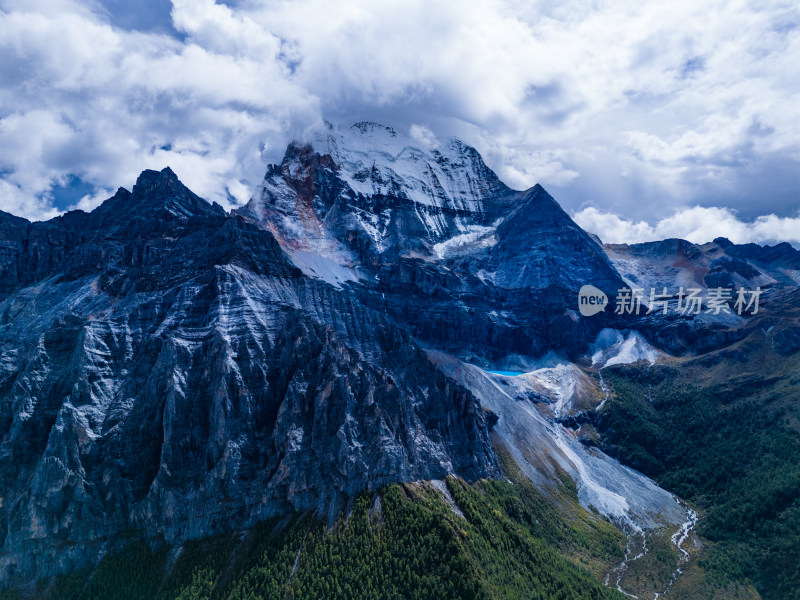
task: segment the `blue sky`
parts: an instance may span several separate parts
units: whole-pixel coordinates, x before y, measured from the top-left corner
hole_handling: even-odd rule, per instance
[[[736,241],[800,241],[800,9],[796,2],[656,2],[598,1],[373,2],[161,0],[142,1],[0,0],[0,209],[30,218],[46,218],[73,207],[90,209],[120,186],[130,187],[141,169],[171,166],[192,190],[229,208],[247,201],[270,162],[279,161],[288,140],[305,137],[325,119],[342,124],[373,119],[402,130],[421,125],[441,139],[454,135],[475,146],[506,183],[520,190],[540,181],[579,223],[612,243],[678,236],[701,242],[723,234]]]

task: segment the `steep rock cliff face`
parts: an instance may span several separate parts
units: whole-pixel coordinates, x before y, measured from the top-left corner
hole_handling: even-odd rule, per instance
[[[410,336],[381,313],[359,305],[350,293],[305,275],[291,263],[269,231],[246,219],[226,214],[188,191],[169,170],[143,173],[131,193],[122,190],[91,214],[71,213],[45,224],[14,221],[3,228],[7,264],[19,275],[0,304],[0,537],[3,541],[0,565],[4,581],[23,580],[92,563],[120,532],[133,528],[171,543],[241,526],[290,510],[336,511],[350,494],[390,482],[438,478],[455,472],[471,480],[497,473],[484,415],[473,396],[436,370]],[[53,243],[43,250],[40,231],[47,231]]]

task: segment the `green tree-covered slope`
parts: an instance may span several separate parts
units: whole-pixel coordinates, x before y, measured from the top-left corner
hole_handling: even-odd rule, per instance
[[[654,366],[642,365],[606,368],[602,373],[612,392],[598,422],[608,450],[624,462],[654,478],[659,484],[693,503],[699,510],[698,533],[711,543],[698,564],[720,589],[733,583],[754,585],[763,598],[770,600],[800,599],[800,353],[784,356],[772,350],[766,328],[730,348],[700,357],[677,360]],[[681,597],[704,597],[691,590]]]
[[[95,570],[39,582],[36,591],[7,591],[2,599],[34,597],[38,600],[184,600],[217,599],[221,600],[406,598],[425,599],[512,598],[573,600],[623,598],[619,593],[603,586],[599,577],[623,555],[624,537],[613,525],[580,507],[570,480],[565,477],[562,487],[545,495],[517,472],[513,463],[500,453],[510,481],[483,481],[472,485],[453,477],[445,483],[461,514],[454,511],[430,484],[393,485],[376,494],[361,493],[331,529],[308,514],[266,522],[243,534],[200,540],[186,544],[180,554],[139,541],[129,542],[122,551],[108,555]]]

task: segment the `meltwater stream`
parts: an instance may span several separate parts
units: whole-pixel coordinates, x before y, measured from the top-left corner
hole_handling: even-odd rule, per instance
[[[681,560],[669,586],[681,574],[680,569],[688,554],[683,548],[696,519],[692,511],[671,494],[640,473],[623,465],[597,448],[586,447],[572,431],[558,423],[558,418],[580,404],[580,397],[598,382],[573,364],[561,361],[527,372],[508,370],[486,371],[445,354],[431,351],[430,356],[440,368],[472,392],[484,407],[499,417],[493,431],[526,475],[539,485],[546,487],[559,480],[555,463],[575,480],[580,504],[586,508],[592,507],[615,523],[628,537],[625,557],[607,576],[606,583],[630,597],[637,597],[623,589],[624,576],[632,562],[641,559],[647,552],[647,537],[650,532],[667,526],[676,528],[672,541],[681,552]],[[616,339],[620,353],[652,360],[653,355],[637,335]],[[615,349],[607,346],[599,357],[601,367],[616,355]],[[609,391],[601,377],[600,385],[606,399]]]

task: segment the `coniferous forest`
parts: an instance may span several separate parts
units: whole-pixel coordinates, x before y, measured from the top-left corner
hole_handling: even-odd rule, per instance
[[[263,522],[245,533],[188,542],[179,553],[132,538],[116,552],[109,553],[95,570],[39,581],[35,590],[4,592],[3,600],[34,598],[41,600],[199,600],[203,599],[250,600],[339,598],[348,600],[373,598],[464,599],[522,598],[570,600],[623,598],[617,591],[603,586],[599,576],[624,555],[624,536],[606,520],[579,507],[574,485],[565,475],[561,489],[550,490],[550,498],[516,471],[509,457],[500,455],[510,480],[487,480],[472,484],[450,477],[446,483],[453,507],[429,484],[392,485],[375,493],[364,492],[355,497],[332,527],[309,514]]]

